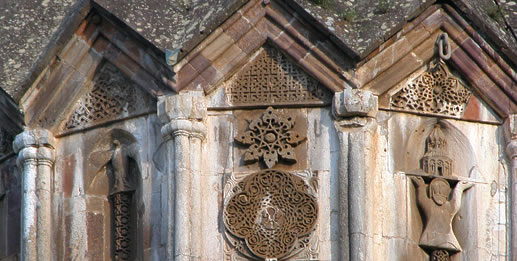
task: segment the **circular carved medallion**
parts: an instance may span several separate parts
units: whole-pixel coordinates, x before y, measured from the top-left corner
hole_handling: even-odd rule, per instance
[[[252,174],[237,185],[234,191],[236,192],[229,200],[224,209],[224,222],[227,229],[233,236],[244,240],[249,251],[260,258],[281,258],[290,255],[300,239],[314,231],[318,214],[318,210],[316,198],[308,193],[309,188],[301,178],[285,172],[274,170],[267,170]]]

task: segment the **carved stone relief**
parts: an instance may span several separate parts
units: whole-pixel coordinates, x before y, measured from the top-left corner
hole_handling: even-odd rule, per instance
[[[438,65],[433,67],[419,76],[391,97],[391,106],[396,108],[418,112],[440,114],[458,117],[461,116],[472,93],[465,87],[461,84],[459,80],[450,73],[444,63],[440,62]]]
[[[314,244],[312,233],[316,228],[318,213],[317,199],[313,195],[316,190],[300,177],[289,173],[275,170],[265,170],[247,176],[232,187],[223,211],[223,218],[227,231],[226,236],[231,245],[242,255],[254,259],[271,259],[284,260],[297,254]]]
[[[152,97],[143,91],[127,77],[113,64],[106,62],[98,71],[93,81],[93,86],[89,92],[80,99],[72,114],[64,124],[61,130],[66,131],[74,129],[80,129],[88,127],[111,120],[120,119],[148,112],[153,111],[156,103]]]
[[[233,105],[271,105],[294,104],[330,104],[332,96],[331,93],[317,81],[302,70],[277,49],[266,44],[259,52],[256,58],[245,68],[230,80],[230,83],[225,90],[227,101]]]
[[[250,147],[245,151],[244,159],[246,163],[252,163],[262,159],[268,168],[272,168],[278,162],[279,158],[287,162],[296,162],[296,156],[294,149],[298,144],[304,141],[306,137],[297,132],[292,130],[295,124],[294,118],[290,116],[283,116],[274,112],[272,107],[268,107],[266,111],[260,118],[252,120],[248,126],[248,130],[243,133],[239,133],[235,138],[236,141]]]
[[[450,255],[462,250],[462,249],[453,231],[452,222],[461,207],[461,202],[464,191],[473,186],[473,183],[460,180],[452,174],[453,160],[448,156],[447,140],[441,128],[440,123],[437,123],[426,139],[425,145],[426,147],[424,155],[421,160],[421,169],[415,173],[409,173],[416,189],[416,202],[425,221],[424,228],[419,240],[419,245],[424,249],[429,252],[431,256],[431,260],[450,260]]]
[[[136,187],[136,177],[138,170],[133,154],[134,154],[128,146],[115,139],[113,142],[113,149],[111,159],[108,165],[108,171],[111,172],[112,184],[110,195],[113,206],[113,226],[114,260],[132,260],[135,256],[135,243],[136,237],[135,235],[136,227],[132,227],[136,224],[135,220],[133,198]]]

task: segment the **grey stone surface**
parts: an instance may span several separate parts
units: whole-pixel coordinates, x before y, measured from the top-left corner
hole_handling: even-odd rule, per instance
[[[371,92],[358,89],[347,88],[341,92],[335,93],[333,103],[333,112],[335,117],[345,117],[364,116],[375,117],[378,110],[378,98]]]

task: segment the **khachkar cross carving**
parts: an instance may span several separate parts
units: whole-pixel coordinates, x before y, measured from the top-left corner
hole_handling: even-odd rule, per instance
[[[280,158],[288,162],[296,162],[295,147],[307,138],[292,130],[295,124],[294,118],[288,116],[284,117],[275,113],[272,107],[268,107],[265,113],[258,119],[252,120],[249,124],[248,128],[249,130],[236,136],[235,140],[242,144],[249,146],[245,153],[244,157],[245,163],[253,163],[262,158],[269,169],[277,163]]]
[[[452,176],[452,168],[453,164],[452,159],[447,156],[447,141],[439,123],[437,123],[426,140],[426,151],[421,160],[421,166],[425,174],[411,177],[416,189],[417,203],[422,213],[425,217],[426,223],[418,244],[426,250],[430,250],[431,256],[431,260],[441,261],[450,260],[450,255],[462,250],[454,234],[452,227],[452,220],[460,209],[462,196],[465,190],[469,189],[474,184],[464,181],[460,181]],[[455,183],[457,183],[453,190],[450,185]]]
[[[299,177],[285,172],[274,170],[264,170],[248,176],[233,189],[234,193],[223,209],[224,223],[231,237],[237,238],[234,244],[238,251],[249,257],[270,260],[283,260],[298,253],[303,250],[311,234],[315,230],[318,213],[318,205],[315,197],[309,193],[309,186]],[[239,241],[245,241],[245,247],[239,243]]]
[[[461,116],[472,93],[460,83],[461,82],[448,71],[446,66],[443,62],[439,62],[438,64],[418,77],[391,97],[391,105],[397,108],[419,112],[443,114],[457,117]]]

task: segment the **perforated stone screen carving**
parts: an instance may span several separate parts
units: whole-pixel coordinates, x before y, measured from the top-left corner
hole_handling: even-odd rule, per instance
[[[308,244],[310,234],[315,230],[318,214],[318,207],[316,198],[310,194],[308,185],[299,177],[285,172],[274,170],[265,170],[250,175],[233,188],[234,193],[224,208],[224,223],[231,236],[237,238],[232,244],[244,255],[252,255],[261,259],[274,258],[282,260],[299,252]],[[245,245],[240,243],[241,241],[245,241]]]
[[[155,103],[154,98],[144,92],[115,66],[107,61],[98,71],[93,81],[93,86],[89,92],[80,99],[72,114],[63,126],[64,131],[89,127],[97,124],[106,122],[111,120],[120,119],[152,111]]]
[[[461,82],[449,72],[445,64],[441,63],[432,69],[423,73],[391,97],[391,105],[396,108],[418,112],[440,114],[460,117],[461,116],[472,93],[460,83]]]
[[[329,104],[332,96],[329,90],[327,89],[292,62],[276,48],[266,45],[248,66],[232,78],[231,82],[226,89],[226,98],[229,103],[233,105],[261,105],[316,104]]]

